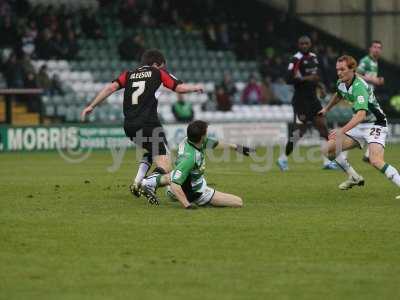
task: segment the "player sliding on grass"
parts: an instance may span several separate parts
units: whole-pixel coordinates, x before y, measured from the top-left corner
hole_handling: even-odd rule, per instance
[[[335,130],[330,133],[328,143],[324,154],[331,160],[335,159],[339,166],[347,173],[349,177],[346,181],[339,185],[339,189],[346,190],[356,186],[360,186],[364,185],[364,178],[356,172],[345,158],[339,156],[340,152],[357,147],[362,148],[366,142],[368,144],[370,164],[382,172],[390,180],[400,188],[400,176],[398,172],[395,168],[384,161],[384,150],[386,138],[388,132],[386,116],[379,106],[372,89],[365,81],[356,74],[357,63],[353,57],[345,55],[337,59],[336,67],[338,78],[336,92],[327,105],[319,113],[324,116],[331,108],[342,100],[346,100],[352,103],[354,114],[351,120],[341,128]]]
[[[146,175],[153,162],[156,164],[158,172],[165,173],[171,171],[171,165],[164,131],[160,122],[157,111],[159,91],[161,84],[167,88],[178,93],[200,92],[204,91],[202,85],[185,84],[166,71],[166,61],[163,54],[158,50],[152,49],[144,52],[141,61],[141,65],[135,69],[121,73],[117,79],[107,85],[101,90],[90,104],[82,111],[81,116],[82,120],[109,96],[120,89],[125,88],[123,102],[124,124],[125,134],[138,146],[145,150],[142,160],[139,165],[138,172],[130,188],[133,195],[140,197],[140,184],[142,180]]]
[[[256,150],[247,147],[234,144],[224,144],[207,137],[207,133],[208,123],[198,120],[189,124],[187,131],[187,137],[180,144],[178,150],[178,156],[173,171],[169,174],[154,174],[144,179],[142,183],[142,188],[150,203],[155,204],[159,203],[155,193],[157,187],[170,185],[169,194],[181,203],[184,208],[189,209],[197,208],[193,204],[201,206],[208,204],[215,206],[226,207],[240,207],[243,205],[241,197],[230,194],[220,192],[208,187],[204,177],[205,165],[205,148],[230,148],[247,156]]]

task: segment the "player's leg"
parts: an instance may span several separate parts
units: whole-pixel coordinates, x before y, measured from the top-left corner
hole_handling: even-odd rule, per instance
[[[156,167],[157,168],[153,171],[161,174],[165,174],[171,171],[172,169],[171,160],[169,155],[158,155],[153,157],[153,162],[155,163]]]
[[[158,205],[159,201],[156,195],[156,189],[161,186],[166,186],[164,185],[170,184],[170,178],[169,173],[166,173],[171,171],[171,161],[169,155],[158,155],[153,157],[153,160],[156,166],[151,175],[143,179],[140,186],[142,191],[144,195],[148,200],[150,204],[154,204]]]
[[[151,153],[147,152],[146,151],[143,155],[142,159],[139,164],[137,173],[132,185],[130,185],[130,187],[131,193],[137,197],[140,197],[141,194],[140,187],[142,181],[146,176],[148,172],[151,167],[153,160]]]
[[[397,186],[400,187],[400,176],[398,170],[391,165],[387,164],[384,160],[384,147],[386,139],[387,133],[387,127],[377,126],[372,126],[367,132],[367,137],[369,153],[369,158],[370,164],[382,172],[390,180]]]
[[[293,124],[291,130],[290,128],[289,138],[286,144],[284,153],[282,153],[278,159],[277,163],[281,171],[287,171],[288,169],[288,156],[290,156],[294,149],[294,147],[298,140],[305,134],[307,127],[306,123],[301,122],[297,117],[295,117],[295,121]]]
[[[159,201],[156,194],[156,191],[158,187],[166,186],[170,185],[171,181],[169,172],[168,174],[166,174],[154,173],[149,176],[143,179],[141,183],[141,189],[143,193],[148,200],[150,204],[154,204],[158,205]]]
[[[243,200],[239,197],[235,195],[221,192],[215,190],[214,194],[211,199],[210,204],[217,207],[235,207],[239,208],[243,206]]]
[[[167,141],[162,127],[156,127],[155,129],[151,128],[150,130],[146,128],[144,129],[144,133],[148,140],[143,142],[142,147],[147,150],[146,156],[146,160],[142,160],[143,164],[147,164],[147,168],[149,165],[149,161],[153,162],[156,166],[155,173],[165,174],[171,171],[172,168],[171,161],[169,154],[169,150],[167,145]],[[140,183],[142,179],[146,176],[148,169],[140,163],[136,181]]]
[[[145,150],[142,161],[139,164],[138,171],[133,183],[130,187],[131,193],[138,197],[141,195],[141,183],[143,179],[147,174],[153,162],[156,164],[155,172],[162,174],[168,173],[171,169],[171,162],[168,153],[167,143],[164,132],[161,126],[155,127],[146,127],[140,128],[127,126],[129,127],[125,127],[125,132],[137,146]]]
[[[286,145],[285,150],[285,154],[286,158],[291,155],[297,142],[303,137],[307,129],[307,127],[306,120],[301,121],[297,116],[296,118],[291,131],[290,132],[289,139]]]
[[[144,143],[146,147],[150,148],[153,155],[153,161],[156,166],[154,173],[166,174],[172,170],[172,166],[170,156],[169,157],[170,152],[168,148],[168,145],[164,131],[162,127],[156,127],[148,129],[146,135],[149,136],[148,143]]]
[[[351,188],[357,185],[361,186],[364,185],[364,180],[362,176],[358,174],[350,164],[347,159],[347,158],[340,154],[344,151],[352,149],[358,147],[360,147],[360,143],[358,141],[351,137],[345,135],[333,140],[329,140],[327,144],[323,149],[323,153],[331,160],[335,160],[338,166],[348,175],[348,179],[339,185],[339,189],[346,190]]]
[[[326,120],[324,116],[315,115],[313,122],[315,128],[318,130],[320,137],[326,140],[328,140],[328,136],[329,134],[328,129],[326,124]]]
[[[318,130],[320,137],[325,141],[329,140],[328,139],[328,133],[329,135],[328,128],[326,123],[326,119],[324,116],[320,116],[316,114],[314,117],[313,122],[314,127]],[[333,161],[329,160],[325,155],[322,155],[323,161],[323,169],[328,170],[332,170],[337,169],[337,164]],[[321,146],[321,152],[322,150],[322,146]]]
[[[299,124],[295,124],[292,131],[291,130],[290,136],[285,148],[285,153],[286,157],[290,156],[293,151],[294,147],[300,138],[302,138],[306,131],[307,127],[307,125],[303,123]]]
[[[384,159],[384,147],[380,144],[376,143],[372,143],[368,146],[370,156],[369,157],[370,164],[379,170],[384,174],[385,174],[387,178],[393,182],[396,186],[400,187],[400,176],[398,170],[391,165],[385,162]]]
[[[365,130],[365,132],[369,134],[369,133],[371,129],[371,124],[367,123],[361,123],[359,126]],[[364,162],[369,163],[369,147],[366,147],[366,150],[363,155],[362,160]]]
[[[363,161],[367,163],[371,162],[370,161],[369,158],[369,154],[370,150],[369,152],[369,147],[368,147],[362,158],[362,162]]]
[[[152,164],[152,156],[149,151],[145,150],[142,159],[139,163],[138,171],[134,179],[129,187],[130,191],[134,196],[139,197],[141,196],[140,184],[141,180],[145,177]],[[124,130],[127,137],[136,144],[137,147],[142,148],[144,147],[142,145],[143,139],[142,140],[143,132],[141,126],[136,124],[124,124]]]

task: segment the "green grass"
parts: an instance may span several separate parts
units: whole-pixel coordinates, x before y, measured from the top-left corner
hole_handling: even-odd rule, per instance
[[[205,208],[187,212],[174,203],[164,200],[159,207],[151,207],[143,199],[135,200],[128,192],[128,183],[137,170],[132,153],[126,155],[122,168],[113,174],[106,171],[113,161],[109,152],[94,152],[88,160],[80,164],[68,164],[55,153],[0,154],[0,299],[269,299],[400,299],[400,202],[393,199],[400,191],[381,174],[361,161],[362,152],[356,151],[350,155],[350,159],[366,180],[366,186],[343,192],[336,187],[345,177],[340,171],[322,171],[320,163],[290,163],[291,171],[283,174],[275,167],[267,173],[255,173],[250,170],[250,159],[229,164],[207,162],[207,181],[219,190],[238,194],[244,199],[245,207],[241,209],[221,209]],[[400,168],[399,146],[390,145],[387,149],[386,160]]]

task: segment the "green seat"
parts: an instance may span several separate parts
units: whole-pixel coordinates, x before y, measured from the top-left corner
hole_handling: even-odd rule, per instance
[[[56,114],[56,109],[54,105],[50,104],[46,104],[44,107],[44,112],[45,116],[52,117],[54,117]]]
[[[179,68],[180,64],[179,60],[175,59],[171,59],[173,60],[169,60],[167,63],[169,68],[170,67],[172,68],[175,69]]]
[[[98,68],[99,68],[105,71],[110,71],[111,67],[110,69],[110,59],[108,58],[106,59],[104,59],[99,61]]]
[[[243,71],[239,73],[241,74],[240,79],[240,80],[244,82],[248,81],[249,78],[252,73],[247,71]]]
[[[241,74],[239,70],[235,69],[231,74],[232,75],[232,79],[235,81],[240,81],[241,79]]]
[[[78,120],[80,118],[77,115],[78,112],[81,112],[74,106],[68,106],[65,113],[65,120],[68,122],[74,122]]]
[[[86,71],[90,71],[90,70],[89,66],[88,61],[84,60],[85,61],[79,61],[78,64],[78,70],[81,71],[85,72]]]
[[[239,61],[237,65],[240,70],[245,70],[247,67],[247,62],[243,61]]]
[[[195,48],[191,48],[187,50],[187,55],[186,53],[187,57],[188,57],[192,59],[197,59],[197,52]]]
[[[110,60],[109,63],[109,68],[114,71],[118,70],[118,60],[116,59],[112,59],[114,60]]]
[[[59,95],[55,95],[51,97],[51,102],[54,104],[59,105],[57,104],[62,104],[63,102],[63,97]]]
[[[200,61],[196,60],[198,59],[193,58],[189,60],[189,69],[193,70],[194,71],[199,69],[200,67]]]
[[[229,69],[229,62],[227,60],[223,59],[221,59],[218,63],[218,67],[223,70],[225,70]]]
[[[89,70],[93,71],[98,70],[98,65],[100,61],[98,59],[94,59],[90,61],[88,61],[87,66]]]
[[[197,82],[201,82],[205,81],[203,79],[203,73],[199,70],[195,70],[197,71],[192,72],[191,77],[192,77],[192,81]]]
[[[214,82],[219,82],[223,80],[223,72],[221,70],[217,69],[216,69],[213,71],[212,78]]]
[[[180,69],[188,70],[186,69],[188,69],[190,65],[190,61],[187,59],[182,59],[180,62]]]
[[[212,70],[206,69],[203,70],[203,75],[202,75],[204,83],[205,82],[213,81],[213,73],[210,71]]]
[[[65,117],[67,110],[67,108],[68,106],[64,104],[58,104],[56,107],[56,112],[57,116],[61,117]]]

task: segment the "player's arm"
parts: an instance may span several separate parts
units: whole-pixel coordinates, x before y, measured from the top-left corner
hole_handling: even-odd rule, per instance
[[[352,119],[346,124],[342,127],[341,131],[344,133],[350,130],[354,127],[356,126],[363,121],[366,117],[368,110],[369,95],[366,89],[360,89],[356,95],[356,100],[353,105],[353,109],[355,112]]]
[[[305,76],[299,78],[300,81],[318,82],[320,81],[320,77],[319,74],[315,73],[317,74],[312,74]]]
[[[197,92],[202,93],[204,90],[203,85],[199,84],[193,84],[182,83],[178,84],[175,90],[175,92],[183,94],[186,93]]]
[[[108,84],[95,96],[95,97],[88,106],[84,108],[84,109],[81,113],[81,122],[85,121],[85,117],[93,111],[95,107],[102,103],[106,98],[119,89],[119,85],[117,82],[113,82]]]
[[[332,108],[342,100],[341,96],[337,93],[337,92],[333,94],[330,100],[326,106],[321,110],[318,113],[318,115],[323,116],[327,114]]]
[[[317,82],[321,81],[320,80],[320,76],[317,74],[312,74],[310,75],[304,76],[299,79],[302,81]]]
[[[314,57],[313,59],[315,64],[315,68],[312,73],[312,74],[305,76],[301,77],[302,82],[303,81],[307,81],[310,82],[319,83],[321,78],[320,73],[319,61],[318,61],[317,57]]]
[[[361,60],[359,65],[357,68],[357,72],[358,76],[359,76],[368,83],[378,86],[383,85],[384,83],[384,78],[382,77],[378,77],[367,74],[367,64],[365,61]]]
[[[366,118],[367,112],[366,110],[359,110],[353,116],[351,120],[341,128],[341,132],[344,133],[350,130],[359,124]]]
[[[350,121],[343,126],[343,127],[331,132],[328,138],[331,139],[335,139],[337,135],[342,135],[344,134],[362,122],[366,117],[368,110],[368,101],[369,97],[367,91],[365,90],[361,90],[357,97],[357,99],[353,106],[353,111],[354,109],[355,113]]]
[[[249,156],[251,152],[252,153],[255,152],[255,149],[246,146],[220,141],[214,138],[213,138],[208,137],[206,142],[206,146],[207,148],[216,149],[230,149],[238,152],[246,156]]]
[[[218,144],[213,148],[216,149],[230,149],[242,154],[249,157],[250,153],[255,153],[255,149],[247,146],[230,143],[218,141]]]
[[[194,208],[188,200],[181,186],[182,186],[188,177],[191,171],[195,165],[195,160],[193,156],[189,155],[185,159],[180,162],[171,173],[171,179],[170,177],[171,182],[170,186],[172,191],[178,200],[184,208]]]
[[[204,88],[201,84],[192,84],[184,83],[180,80],[178,79],[167,71],[163,69],[159,69],[161,81],[164,86],[169,89],[176,92],[177,93],[182,93],[180,94],[195,92],[203,92]]]
[[[359,110],[353,116],[351,120],[341,128],[331,131],[328,137],[328,139],[336,139],[336,136],[345,134],[347,132],[359,124],[366,118],[367,112],[366,110]]]
[[[293,57],[290,62],[288,66],[288,69],[285,78],[287,84],[294,84],[300,81],[301,73],[300,75],[299,69],[300,61],[295,57]]]
[[[357,74],[368,83],[372,84],[376,86],[380,86],[384,84],[384,78],[382,77],[378,77],[367,74],[362,74],[357,72]]]
[[[171,182],[170,186],[173,193],[177,199],[182,205],[185,209],[195,208],[194,207],[189,201],[188,201],[186,196],[183,191],[181,185]]]
[[[113,93],[121,88],[124,88],[126,84],[127,78],[127,72],[123,72],[117,79],[112,82],[107,84],[95,97],[88,106],[84,108],[84,109],[81,113],[81,122],[85,121],[85,117],[93,111],[95,107],[102,103],[105,99]]]

